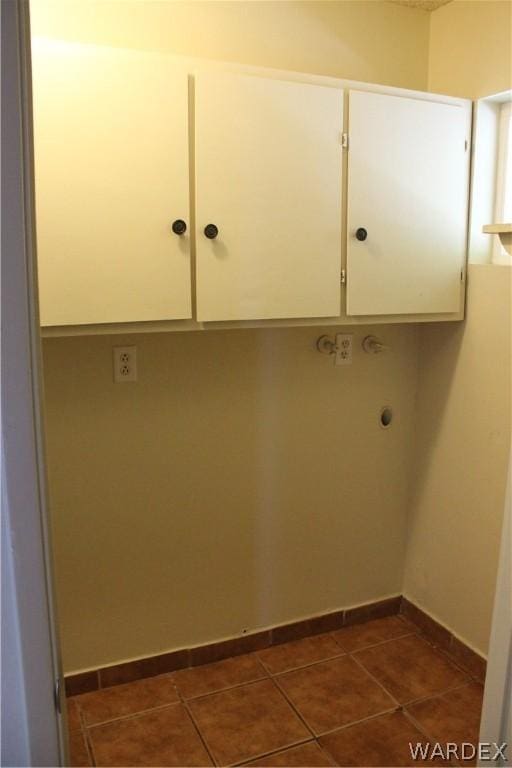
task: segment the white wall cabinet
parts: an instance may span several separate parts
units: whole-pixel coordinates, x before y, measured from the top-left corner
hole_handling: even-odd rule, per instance
[[[41,321],[43,325],[72,325],[191,318],[190,235],[175,236],[170,229],[174,219],[189,221],[188,84],[186,70],[170,65],[169,57],[91,46],[40,40],[33,45],[33,83],[37,234]]]
[[[96,326],[98,330],[140,326],[178,329],[273,323],[346,323],[459,319],[463,314],[469,155],[470,102],[367,86],[356,90],[344,81],[253,70],[239,71],[217,65],[196,64],[171,56],[48,41],[35,41],[33,55],[35,156],[41,324],[59,329]],[[346,232],[342,197],[345,151],[348,159]],[[178,219],[186,223],[186,232],[176,235],[171,227]],[[349,136],[348,150],[342,149],[344,130]]]
[[[197,268],[197,320],[204,321],[336,316],[340,314],[342,148],[340,140],[343,124],[343,91],[329,87],[233,74],[201,73],[195,79]],[[205,237],[204,228],[211,222],[219,229],[215,239]]]
[[[468,194],[467,183],[468,146],[467,113],[463,106],[367,92],[349,91],[349,131],[348,176],[347,315],[382,315],[459,312],[461,299],[460,285],[465,262]]]

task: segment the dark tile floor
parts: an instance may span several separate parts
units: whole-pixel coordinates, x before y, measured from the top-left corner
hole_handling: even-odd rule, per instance
[[[421,637],[410,623],[398,616],[377,620],[277,646],[256,653],[76,696],[68,700],[71,766],[226,766],[237,765],[270,766],[403,766],[444,763],[442,758],[412,761],[408,742],[477,742],[483,689],[480,685]]]

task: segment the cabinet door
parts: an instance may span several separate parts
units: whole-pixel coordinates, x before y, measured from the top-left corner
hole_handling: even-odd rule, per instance
[[[341,224],[341,168],[342,92],[332,88],[231,74],[199,74],[195,86],[196,144],[197,316],[202,321],[334,316],[340,313]],[[208,223],[215,224],[219,232],[215,239],[205,238],[204,229]]]
[[[172,220],[181,219],[189,223],[188,135],[188,84],[186,72],[179,72],[166,56],[43,40],[34,42],[33,75],[37,230],[41,320],[43,325],[110,323],[191,317],[191,293],[189,231],[181,237],[171,231]]]
[[[349,102],[347,301],[347,314],[366,315],[456,312],[461,308],[461,270],[464,264],[466,243],[467,187],[467,113],[462,106],[365,92],[350,91]],[[355,233],[360,228],[367,230],[366,240],[358,240]]]

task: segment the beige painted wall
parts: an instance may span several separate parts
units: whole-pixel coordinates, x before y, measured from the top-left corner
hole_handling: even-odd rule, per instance
[[[229,2],[201,0],[74,0],[31,0],[33,34],[87,42],[170,51],[174,53],[349,78],[418,89],[426,88],[428,52],[429,14],[421,10],[407,8],[380,0],[286,1],[262,1],[254,0]]]
[[[470,264],[468,276],[467,320],[463,326],[438,325],[421,328],[415,485],[411,506],[404,593],[482,653],[487,651],[493,601],[510,442],[511,348],[511,269],[503,266]],[[456,0],[432,14],[429,89],[478,98],[510,88],[510,8],[509,2],[471,2]]]
[[[372,329],[393,349],[389,354],[368,357],[359,346],[367,330],[356,329],[353,367],[335,368],[332,359],[316,352],[315,340],[325,329],[247,330],[45,340],[44,348],[48,450],[58,590],[65,670],[70,671],[212,640],[399,593],[402,585],[408,468],[412,447],[416,368],[416,327],[397,326]],[[137,343],[139,378],[137,384],[112,384],[111,351],[113,344]],[[379,424],[380,408],[388,403],[395,407],[395,425],[384,431]]]
[[[512,25],[512,4],[507,0],[453,0],[430,15],[431,19],[428,86],[431,91],[471,98],[479,98],[510,89],[512,81],[512,56],[511,47]]]
[[[469,267],[466,323],[421,328],[420,333],[416,442],[416,460],[410,516],[404,594],[479,651],[487,652],[495,585],[510,442],[510,267],[474,264]]]

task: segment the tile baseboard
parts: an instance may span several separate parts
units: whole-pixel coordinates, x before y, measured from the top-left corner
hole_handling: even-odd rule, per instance
[[[92,670],[86,672],[74,674],[65,677],[65,690],[66,696],[72,696],[97,690],[100,687],[98,670]]]
[[[186,668],[193,667],[260,650],[277,645],[379,618],[401,614],[416,626],[427,639],[447,653],[455,662],[477,679],[484,680],[486,661],[427,614],[401,595],[363,605],[331,612],[288,624],[226,640],[157,655],[66,676],[65,681],[66,696],[72,696]]]
[[[485,680],[487,660],[468,646],[445,627],[420,608],[406,598],[402,596],[400,613],[418,628],[421,634],[436,647],[444,652],[455,663],[478,682],[483,683]]]

